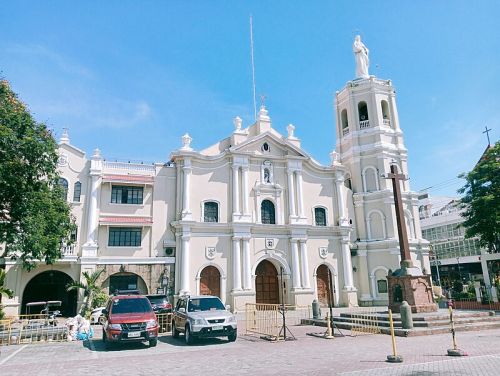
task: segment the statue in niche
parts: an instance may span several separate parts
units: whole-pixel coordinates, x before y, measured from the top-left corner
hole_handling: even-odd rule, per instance
[[[369,69],[369,51],[367,47],[362,43],[360,35],[356,35],[353,47],[353,51],[355,56],[356,66],[356,78],[369,78],[368,67]]]
[[[265,183],[269,183],[271,182],[270,179],[270,172],[268,168],[265,168],[264,171],[264,181]]]

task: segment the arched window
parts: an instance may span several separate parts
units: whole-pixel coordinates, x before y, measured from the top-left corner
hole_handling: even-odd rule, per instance
[[[67,200],[68,192],[68,181],[66,179],[62,178],[60,178],[58,182],[58,184],[62,187],[63,191],[63,197],[66,201]]]
[[[204,205],[204,222],[219,222],[218,219],[218,203],[216,202],[205,202]]]
[[[74,192],[73,201],[76,202],[80,202],[81,190],[81,182],[77,181],[74,185]]]
[[[341,113],[341,117],[342,129],[343,135],[345,135],[349,133],[348,127],[349,127],[348,121],[347,110],[345,109],[343,109]]]
[[[360,125],[360,129],[366,128],[370,126],[369,121],[368,114],[368,110],[366,102],[363,101],[358,103],[358,113]]]
[[[261,222],[264,224],[275,224],[275,208],[273,203],[269,200],[263,200],[261,204]]]
[[[350,189],[351,191],[352,189],[352,181],[350,177],[349,177],[344,180],[344,185],[345,187]]]
[[[326,220],[326,212],[325,208],[319,207],[315,207],[317,208],[314,208],[315,221],[315,225],[318,226],[325,226],[327,225]]]
[[[382,114],[383,120],[383,124],[389,126],[390,126],[390,115],[388,103],[386,100],[382,100],[381,103]]]

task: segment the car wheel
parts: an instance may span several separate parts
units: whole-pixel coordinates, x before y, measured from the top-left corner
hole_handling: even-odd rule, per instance
[[[158,340],[156,338],[154,339],[150,339],[149,342],[149,347],[156,347],[157,345]]]
[[[189,345],[193,344],[194,340],[194,339],[191,333],[189,326],[186,326],[185,331],[185,341],[187,345]]]
[[[179,336],[179,332],[176,328],[175,323],[176,322],[172,321],[172,337],[174,338],[178,338]]]
[[[98,319],[98,323],[101,325],[103,325],[105,321],[105,316],[100,316]]]
[[[235,331],[234,333],[228,336],[229,343],[230,342],[235,342],[237,338],[237,334]]]

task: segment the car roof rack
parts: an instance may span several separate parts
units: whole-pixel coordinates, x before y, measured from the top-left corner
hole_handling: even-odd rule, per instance
[[[141,295],[139,291],[137,290],[120,290],[116,289],[113,293],[114,296],[119,295]]]

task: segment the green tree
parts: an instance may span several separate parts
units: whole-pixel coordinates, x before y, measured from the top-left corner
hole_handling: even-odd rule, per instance
[[[25,105],[21,102],[5,80],[0,80],[0,244],[4,243],[4,249],[0,251],[0,268],[4,268],[5,258],[21,259],[24,268],[29,270],[35,267],[37,260],[52,265],[61,255],[61,245],[70,243],[70,233],[74,226],[69,206],[62,194],[62,188],[58,185],[57,159],[58,161],[57,143],[45,124],[36,122]]]
[[[6,296],[10,298],[12,298],[14,294],[15,293],[11,290],[5,287],[5,285],[6,273],[4,269],[0,269],[0,299],[2,295],[3,296]],[[3,308],[1,304],[0,305],[0,320],[3,319],[4,315]]]
[[[465,178],[466,182],[464,186],[457,191],[464,195],[461,200],[461,205],[464,210],[462,215],[465,219],[463,224],[466,230],[465,234],[466,238],[478,237],[481,246],[486,248],[491,252],[500,252],[500,141],[493,146],[488,148],[474,168],[468,173],[462,174],[458,177]]]
[[[101,269],[90,273],[87,271],[83,272],[82,274],[86,282],[76,281],[69,282],[66,287],[67,291],[76,290],[83,290],[84,296],[84,303],[81,308],[80,313],[82,316],[86,317],[89,313],[95,296],[99,296],[103,292],[102,288],[98,286],[97,281],[102,273],[106,270],[105,269]]]

